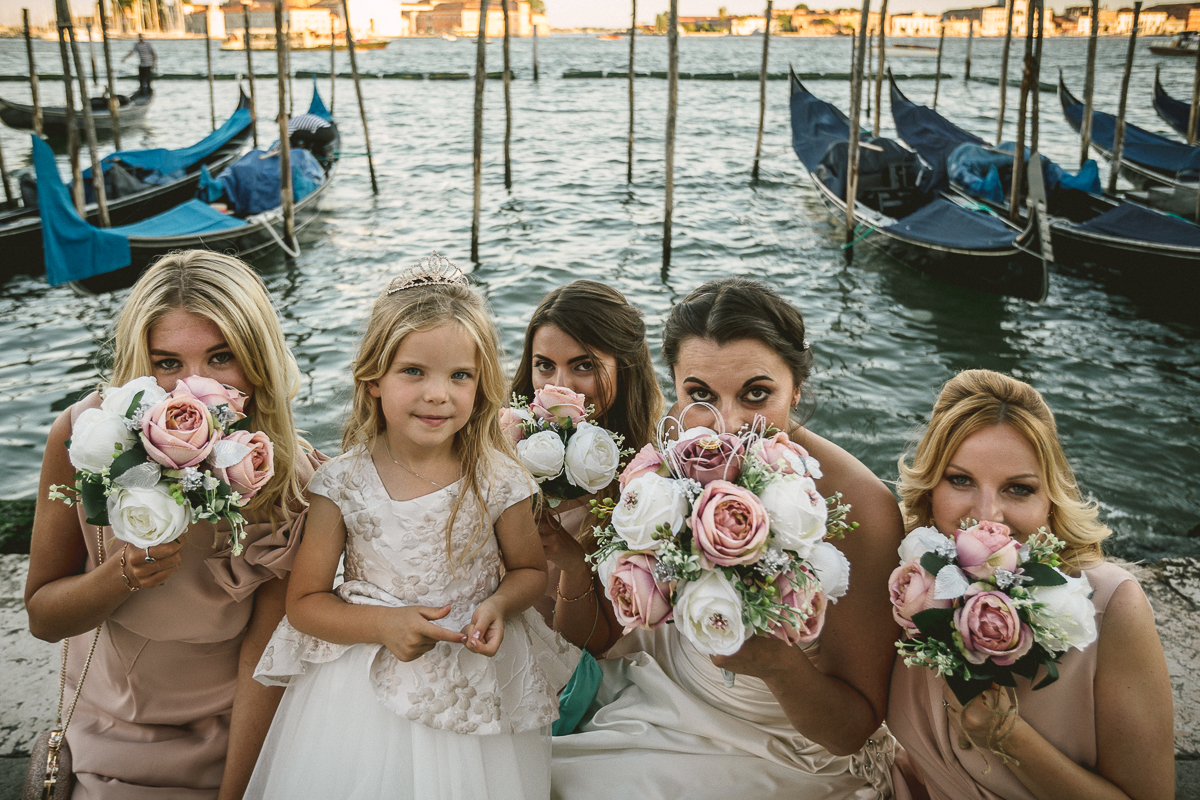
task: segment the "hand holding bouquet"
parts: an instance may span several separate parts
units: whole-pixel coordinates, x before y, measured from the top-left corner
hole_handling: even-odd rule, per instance
[[[229,542],[234,555],[241,554],[245,520],[239,510],[274,476],[272,444],[265,434],[248,430],[249,420],[244,413],[245,395],[212,379],[194,376],[178,381],[175,389],[167,394],[152,377],[138,378],[120,387],[110,387],[103,393],[101,406],[83,411],[75,422],[68,446],[69,457],[76,470],[74,487],[52,486],[50,498],[82,503],[88,524],[111,525],[116,538],[143,548],[174,541],[192,524],[201,520],[230,522]]]

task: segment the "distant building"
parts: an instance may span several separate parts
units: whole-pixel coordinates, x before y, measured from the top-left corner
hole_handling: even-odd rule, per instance
[[[742,36],[765,33],[767,25],[765,16],[739,16],[729,18],[731,35]]]
[[[939,37],[942,22],[941,15],[928,15],[918,11],[913,13],[889,15],[888,26],[888,35],[894,37]]]
[[[967,37],[972,28],[975,35],[980,35],[983,8],[951,9],[943,13],[942,20],[946,36],[951,37]]]
[[[424,34],[466,36],[475,36],[479,34],[480,12],[480,0],[455,0],[433,4],[431,10],[416,11],[412,16],[414,26],[417,32]],[[507,3],[511,36],[522,37],[532,36],[535,24],[540,35],[550,33],[544,15],[533,13],[528,0],[501,0]],[[504,30],[504,8],[498,3],[489,3],[485,28],[485,37],[502,37]]]

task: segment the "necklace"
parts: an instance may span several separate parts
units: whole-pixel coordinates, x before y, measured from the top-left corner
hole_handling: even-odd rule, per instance
[[[404,470],[417,477],[433,485],[438,488],[445,488],[444,485],[427,478],[399,461],[392,455],[388,441],[385,435],[384,442],[386,451],[390,459]]]

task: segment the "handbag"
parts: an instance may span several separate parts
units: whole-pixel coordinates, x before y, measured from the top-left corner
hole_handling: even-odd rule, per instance
[[[56,723],[53,729],[40,735],[33,746],[22,796],[22,800],[69,800],[73,787],[72,757],[66,734],[94,653],[103,624],[102,622],[95,630],[87,658],[78,681],[74,696],[64,719],[63,710],[69,639],[64,639],[62,649],[62,663],[60,673],[60,689]],[[97,527],[98,563],[104,563],[104,551],[101,527]]]

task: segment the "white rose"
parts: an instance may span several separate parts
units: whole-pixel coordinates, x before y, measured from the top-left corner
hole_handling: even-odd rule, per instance
[[[560,437],[556,432],[547,430],[536,433],[517,444],[517,455],[522,464],[539,483],[556,477],[562,473],[564,465],[565,447]]]
[[[918,527],[907,534],[898,548],[901,565],[911,560],[921,558],[925,553],[934,551],[940,546],[951,540],[933,527]]]
[[[1097,638],[1094,606],[1090,599],[1093,591],[1085,573],[1077,578],[1066,576],[1066,585],[1028,588],[1034,601],[1045,606],[1035,606],[1030,610],[1031,623],[1040,628],[1037,641],[1052,652],[1060,652],[1072,647],[1082,651]]]
[[[82,412],[72,427],[71,442],[68,452],[71,463],[78,469],[99,473],[110,466],[118,450],[124,452],[136,444],[138,440],[136,434],[127,428],[123,417],[100,408],[91,408]]]
[[[163,484],[147,489],[123,489],[109,496],[107,503],[109,520],[115,537],[138,547],[148,547],[176,540],[187,528],[190,521],[190,510],[187,506],[179,504],[168,492]]]
[[[823,590],[830,601],[834,602],[846,593],[849,587],[850,571],[850,563],[843,553],[830,542],[819,542],[806,559],[822,586]]]
[[[806,558],[818,542],[822,541],[826,534],[827,506],[825,501],[817,491],[815,484],[811,478],[794,475],[779,475],[767,485],[760,498],[768,514],[773,543],[780,548],[793,551],[802,558]]]
[[[166,398],[167,394],[157,383],[155,379],[147,376],[134,379],[119,387],[110,387],[104,391],[101,408],[122,417],[126,415],[134,397],[139,392],[143,392],[140,405],[153,405]]]
[[[686,583],[679,592],[674,609],[674,621],[683,636],[687,639],[703,654],[728,656],[737,652],[748,637],[742,618],[742,603],[736,589],[720,571],[706,571],[697,580]]]
[[[611,516],[612,525],[617,532],[629,545],[632,550],[643,551],[657,550],[661,544],[653,538],[659,525],[666,525],[672,534],[677,534],[682,528],[690,511],[688,499],[676,480],[665,478],[655,473],[646,473],[627,483]]]
[[[597,492],[610,484],[616,475],[620,458],[619,448],[606,429],[581,421],[567,443],[565,451],[565,475],[572,485],[583,489],[590,494]]]
[[[614,551],[596,566],[596,571],[601,580],[606,596],[610,585],[611,576],[621,552],[622,551]]]

